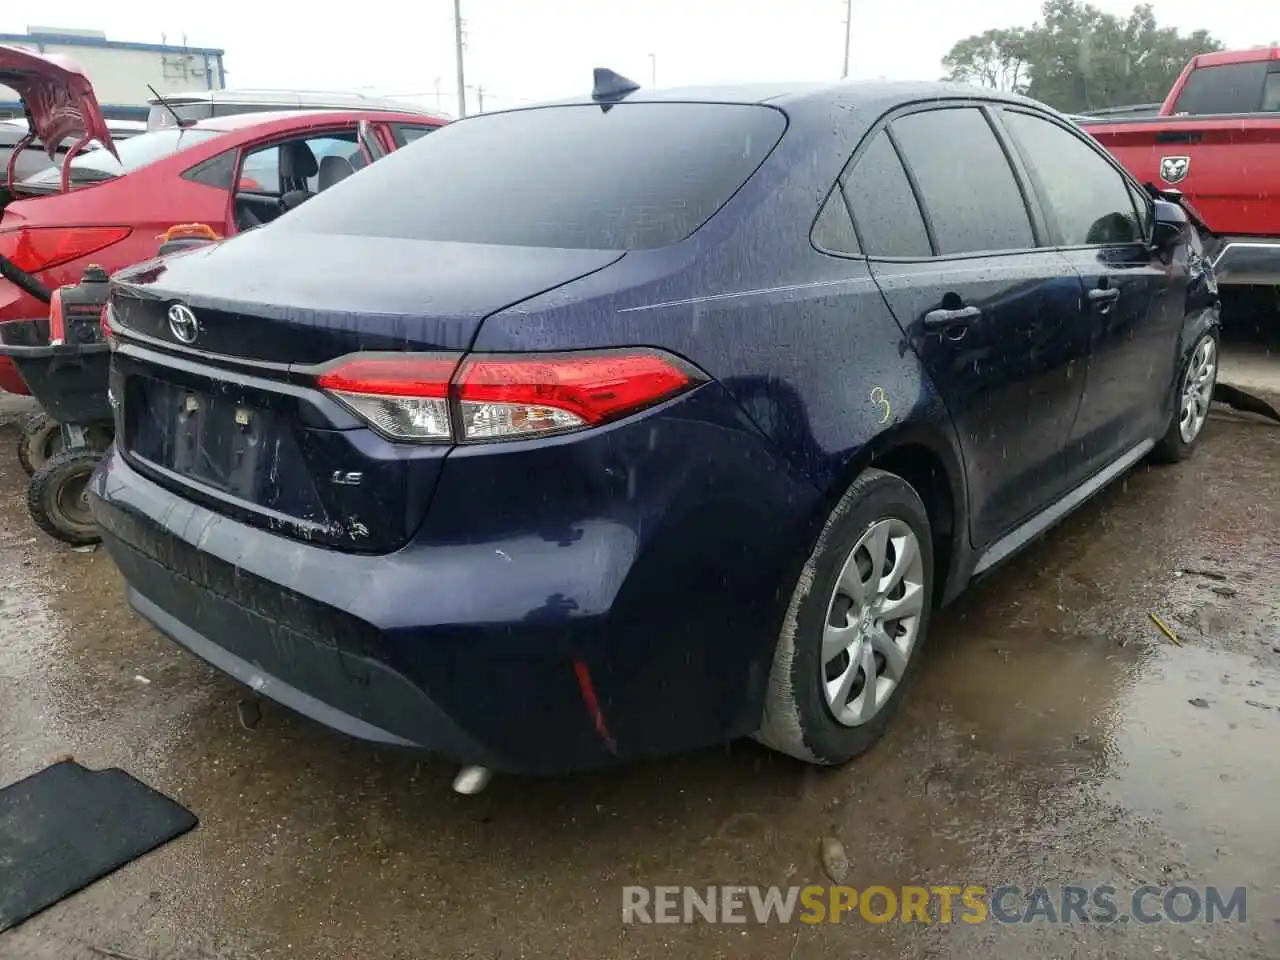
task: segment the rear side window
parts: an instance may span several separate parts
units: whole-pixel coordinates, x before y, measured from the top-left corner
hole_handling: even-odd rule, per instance
[[[436,129],[436,126],[428,125],[401,124],[392,125],[391,130],[397,147],[403,147]]]
[[[1068,246],[1102,245],[1132,243],[1142,239],[1145,228],[1139,223],[1128,181],[1085,141],[1046,119],[1019,112],[1006,111],[1003,120],[1033,171],[1037,189],[1057,225],[1061,242]]]
[[[847,255],[857,255],[860,251],[848,210],[841,189],[834,189],[824,204],[815,222],[812,234],[813,243],[824,252]]]
[[[1174,106],[1174,113],[1191,115],[1241,113],[1256,112],[1259,108],[1267,75],[1268,62],[1261,61],[1253,63],[1231,64],[1198,68],[1191,72]]]
[[[930,222],[939,254],[957,254],[1033,248],[1036,244],[1026,205],[1006,155],[981,110],[974,108],[950,108],[912,114],[892,122],[892,131],[902,150],[905,163],[913,175]]]
[[[184,179],[221,189],[230,189],[234,180],[237,157],[235,150],[228,150],[188,170],[181,175]]]
[[[845,193],[865,252],[873,256],[915,258],[930,257],[932,253],[928,235],[912,189],[895,149],[887,134],[880,132],[859,157],[844,181]]]
[[[339,191],[319,195],[280,220],[280,229],[427,240],[548,247],[623,250],[656,248],[683,240],[713,215],[752,174],[785,132],[785,118],[778,110],[760,105],[676,103],[620,103],[606,110],[594,104],[548,107],[482,115],[442,126],[421,142],[396,151]]]

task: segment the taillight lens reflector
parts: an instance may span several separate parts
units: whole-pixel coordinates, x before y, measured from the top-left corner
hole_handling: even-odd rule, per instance
[[[452,439],[448,394],[451,377],[458,364],[457,356],[435,356],[394,355],[349,359],[317,377],[317,385],[329,391],[352,411],[381,432],[393,438],[418,441],[447,441]]]
[[[127,227],[25,227],[0,232],[0,251],[21,270],[33,273],[71,262],[106,248],[128,237],[132,231]]]
[[[702,382],[703,376],[676,358],[655,350],[623,350],[563,355],[472,355],[459,362],[456,356],[424,355],[389,355],[344,359],[317,377],[318,384],[377,430],[395,439],[418,441],[454,441],[454,421],[460,426],[459,441],[500,440],[555,433],[598,425],[652,406]]]
[[[539,357],[476,356],[465,359],[454,380],[465,440],[499,439],[596,425],[654,404],[689,387],[695,381],[690,371],[673,359],[654,352],[625,352]]]

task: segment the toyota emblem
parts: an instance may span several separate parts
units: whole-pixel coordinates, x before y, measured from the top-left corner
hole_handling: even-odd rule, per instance
[[[185,344],[191,344],[195,342],[199,334],[199,323],[193,311],[184,304],[175,304],[168,309],[168,323],[170,331],[177,340]]]

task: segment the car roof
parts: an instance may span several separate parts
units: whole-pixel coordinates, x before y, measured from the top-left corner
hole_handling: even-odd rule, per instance
[[[167,94],[161,99],[151,98],[149,104],[158,105],[166,101],[176,105],[199,103],[260,105],[265,106],[311,104],[318,108],[358,109],[363,106],[376,109],[397,108],[409,111],[415,110],[413,105],[394,98],[374,96],[357,91],[337,91],[252,88],[227,88],[209,91],[189,91]]]
[[[330,120],[340,122],[367,120],[377,122],[410,123],[415,124],[432,123],[443,124],[447,122],[445,118],[423,113],[407,112],[394,112],[382,110],[316,109],[312,110],[266,110],[254,113],[239,113],[200,120],[194,124],[194,128],[219,132],[233,132],[256,126],[269,126],[273,128],[286,129],[296,126],[311,126],[317,121]]]
[[[954,98],[982,99],[1039,106],[1043,105],[1022,96],[964,84],[941,82],[863,80],[834,83],[751,83],[701,86],[667,89],[639,89],[620,99],[620,103],[657,102],[750,103],[769,104],[781,107],[828,104],[854,107],[875,106],[882,109],[890,104]],[[535,109],[540,106],[599,103],[588,94],[515,109]]]

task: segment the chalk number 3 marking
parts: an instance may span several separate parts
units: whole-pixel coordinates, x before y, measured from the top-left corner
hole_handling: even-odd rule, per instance
[[[878,422],[883,425],[889,421],[891,414],[891,406],[884,389],[878,386],[873,388],[870,394],[870,399],[873,404],[881,408],[882,414]]]

